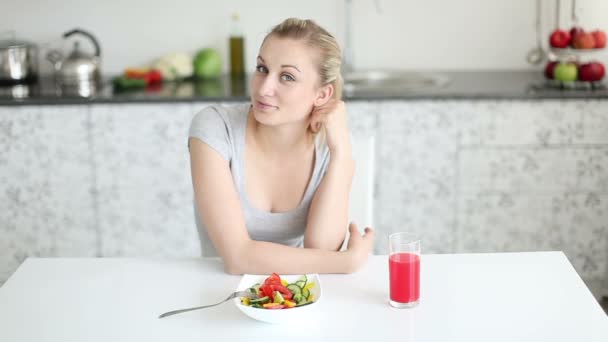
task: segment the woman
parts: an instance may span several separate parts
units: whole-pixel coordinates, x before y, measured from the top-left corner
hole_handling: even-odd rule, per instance
[[[374,234],[371,228],[366,228],[363,237],[353,223],[349,224],[350,238],[347,251],[339,251],[345,239],[348,216],[348,199],[354,168],[345,105],[340,99],[342,82],[340,74],[341,54],[336,39],[312,21],[290,18],[275,27],[265,38],[260,48],[256,69],[251,81],[251,104],[206,108],[194,117],[190,130],[189,146],[197,216],[204,254],[209,256],[215,250],[223,258],[225,271],[231,274],[308,273],[347,273],[355,271],[365,263],[372,247]]]

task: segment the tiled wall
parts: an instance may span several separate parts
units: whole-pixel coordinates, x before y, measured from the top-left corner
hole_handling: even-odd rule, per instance
[[[374,132],[376,137],[375,226],[378,232],[375,252],[386,253],[386,238],[392,231],[413,230],[423,235],[423,252],[431,253],[563,250],[584,279],[607,282],[608,262],[608,102],[589,100],[503,101],[388,101],[347,103],[353,132]],[[0,283],[8,278],[26,256],[196,256],[199,252],[192,207],[192,196],[186,140],[190,119],[206,103],[0,107]]]

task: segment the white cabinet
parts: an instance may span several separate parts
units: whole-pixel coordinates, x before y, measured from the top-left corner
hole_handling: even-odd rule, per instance
[[[27,256],[96,256],[97,232],[94,220],[94,205],[92,196],[93,174],[90,146],[90,125],[88,106],[10,106],[0,108],[0,281],[4,281]]]
[[[95,173],[93,200],[95,205],[96,223],[100,231],[99,254],[106,256],[151,256],[155,255],[174,256],[199,256],[198,237],[193,225],[192,191],[187,143],[187,134],[193,111],[191,104],[173,103],[169,104],[123,104],[91,106],[92,165]]]

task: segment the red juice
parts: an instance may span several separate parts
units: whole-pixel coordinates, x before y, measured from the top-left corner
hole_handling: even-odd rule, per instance
[[[417,254],[409,253],[396,253],[389,256],[390,299],[395,302],[402,303],[408,303],[415,302],[419,299],[420,291],[420,258]]]

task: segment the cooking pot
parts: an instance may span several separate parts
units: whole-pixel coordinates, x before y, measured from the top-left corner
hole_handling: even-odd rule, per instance
[[[30,42],[17,40],[14,39],[0,40],[0,84],[9,84],[28,83],[36,80],[38,71],[38,50],[37,46]]]

